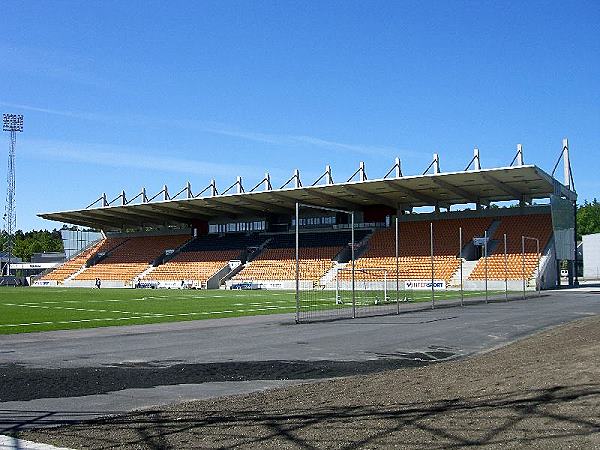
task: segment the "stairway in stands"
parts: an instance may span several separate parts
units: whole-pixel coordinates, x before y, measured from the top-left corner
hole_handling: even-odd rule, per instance
[[[468,261],[463,259],[462,274],[463,283],[466,281],[476,266],[479,260]],[[460,287],[460,276],[461,278],[460,266],[450,280],[449,285],[453,287]]]
[[[331,283],[335,280],[338,270],[345,267],[350,263],[347,262],[335,262],[335,265],[325,273],[325,274],[320,280],[320,285],[325,286],[329,285],[327,283]]]

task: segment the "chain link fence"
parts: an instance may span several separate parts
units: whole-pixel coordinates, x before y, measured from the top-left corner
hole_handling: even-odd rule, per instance
[[[393,221],[389,229],[372,229],[365,235],[356,236],[353,212],[305,205],[298,203],[296,212],[296,321],[331,320],[400,313],[407,311],[453,306],[524,299],[541,294],[543,265],[553,263],[542,256],[539,237],[505,234],[491,238],[486,231],[470,239],[465,239],[462,225],[449,235],[447,228],[443,233],[435,229],[442,220],[429,223],[428,236],[402,236],[397,217]],[[329,211],[348,218],[348,241],[333,253],[324,251],[324,260],[302,257],[313,243],[307,241],[309,234],[303,233],[300,224],[305,218],[313,216],[319,211]],[[374,233],[387,233],[390,238],[376,256],[369,249],[369,243],[374,240]],[[428,240],[429,254],[408,255],[411,240]],[[446,249],[450,246],[457,250],[454,254],[437,250],[442,247]],[[322,242],[328,242],[325,234]],[[403,250],[403,241],[408,249]]]

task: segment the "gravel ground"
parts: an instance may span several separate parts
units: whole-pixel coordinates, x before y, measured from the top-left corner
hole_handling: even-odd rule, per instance
[[[539,333],[512,344],[472,358],[304,385],[239,396],[187,403],[158,410],[147,410],[77,425],[24,432],[19,436],[30,440],[77,448],[109,449],[226,448],[242,447],[263,448],[448,448],[468,446],[484,446],[488,448],[600,448],[600,316],[595,316]]]

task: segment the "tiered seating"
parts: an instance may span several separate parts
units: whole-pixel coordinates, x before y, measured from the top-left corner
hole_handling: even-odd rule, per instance
[[[171,235],[167,236],[154,236],[136,237],[128,238],[111,253],[108,257],[97,264],[85,270],[74,278],[76,280],[93,280],[96,278],[103,280],[130,281],[147,269],[150,263],[159,256],[167,249],[174,249],[178,248],[190,238],[188,235]]]
[[[248,265],[238,274],[233,278],[236,280],[293,280],[296,276],[296,266],[295,249],[279,249],[267,249],[259,258]],[[332,259],[341,249],[341,247],[313,247],[313,248],[300,248],[300,280],[306,280],[317,281],[329,270],[333,267],[334,263]]]
[[[226,265],[229,261],[240,257],[241,250],[188,251],[179,253],[176,257],[157,268],[143,278],[147,281],[173,281],[177,280],[196,281],[206,281]]]
[[[501,223],[491,239],[499,241],[496,247],[487,259],[487,279],[504,280],[505,276],[505,267],[503,235],[507,235],[507,265],[506,275],[508,280],[519,280],[523,278],[522,236],[537,238],[540,242],[540,253],[543,251],[552,235],[552,223],[550,214],[539,214],[535,215],[513,216],[501,218]],[[537,266],[538,258],[537,250],[535,241],[525,240],[525,276],[527,280],[532,277]],[[484,258],[481,258],[468,279],[475,280],[484,279],[486,271],[485,267],[486,263]]]
[[[107,251],[119,244],[123,240],[117,239],[104,239],[93,245],[88,248],[74,257],[42,277],[40,280],[49,281],[63,281],[71,276],[80,270],[90,257],[99,252]]]
[[[493,220],[489,218],[475,218],[473,219],[459,219],[439,220],[433,222],[434,246],[434,278],[449,281],[458,268],[460,263],[457,257],[459,253],[459,228],[462,227],[463,241],[464,245],[477,236],[482,236]],[[399,227],[399,251],[398,272],[401,279],[431,279],[430,222],[422,222],[400,222]],[[395,228],[390,228],[375,232],[369,243],[369,250],[355,262],[355,279],[372,279],[373,275],[368,270],[364,271],[360,269],[382,268],[387,270],[388,277],[396,277],[395,238]]]
[[[147,281],[175,281],[179,280],[194,281],[206,281],[222,268],[231,260],[240,258],[242,254],[247,248],[259,246],[264,242],[265,238],[257,235],[234,234],[230,235],[205,235],[192,240],[182,248],[180,253],[171,260],[152,271],[143,279]]]
[[[351,240],[351,231],[339,231],[337,232],[315,233],[301,233],[299,242],[300,270],[300,280],[317,281],[329,270],[335,265],[333,259]],[[234,280],[294,280],[296,276],[295,234],[281,234],[272,236],[267,249],[257,259],[253,261],[234,277]],[[361,230],[355,232],[355,242],[358,242],[366,236],[368,232]]]

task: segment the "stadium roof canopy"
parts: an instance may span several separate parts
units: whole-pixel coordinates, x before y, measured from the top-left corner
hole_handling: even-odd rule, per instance
[[[492,202],[517,200],[528,202],[557,195],[574,201],[577,194],[535,165],[521,165],[508,167],[408,176],[398,176],[388,178],[246,192],[227,193],[201,197],[192,195],[188,188],[188,198],[177,199],[147,200],[145,192],[140,203],[127,202],[122,192],[122,205],[112,206],[89,207],[85,209],[39,214],[42,218],[66,223],[110,230],[134,227],[190,223],[194,220],[207,220],[268,217],[274,215],[291,214],[295,209],[296,202],[326,207],[358,211],[370,206],[385,206],[390,208],[407,210],[421,206],[444,207],[459,204],[488,204]]]

